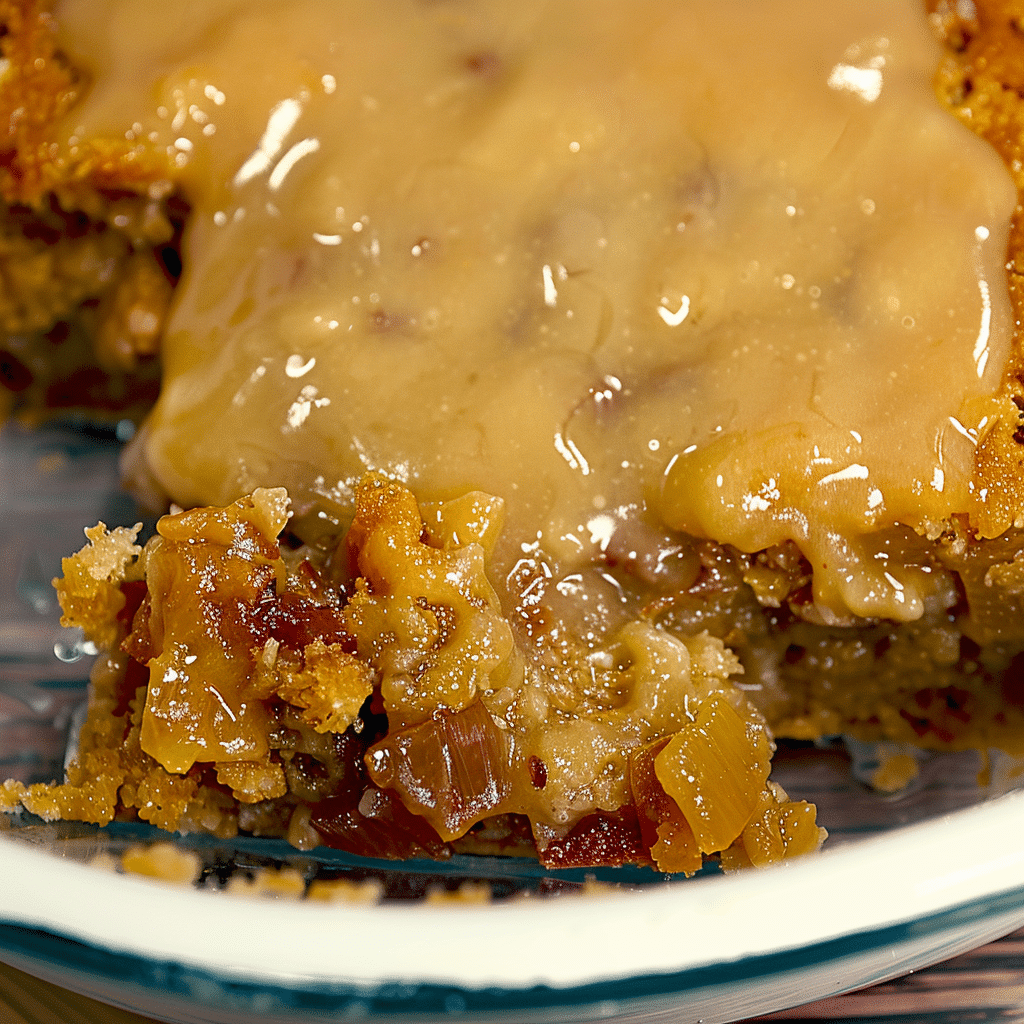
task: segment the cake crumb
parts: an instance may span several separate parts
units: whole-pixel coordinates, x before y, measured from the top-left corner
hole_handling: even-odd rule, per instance
[[[172,842],[158,842],[148,845],[131,847],[122,855],[121,864],[126,872],[180,884],[192,884],[198,879],[202,866],[199,856],[191,851],[183,849]]]
[[[368,878],[357,882],[341,878],[332,880],[315,880],[310,884],[306,896],[310,901],[326,903],[339,903],[375,905],[381,902],[383,897],[383,885],[378,879]]]
[[[429,905],[478,905],[489,904],[492,900],[492,890],[489,883],[482,881],[464,881],[455,890],[450,890],[438,885],[429,887],[424,901]]]
[[[900,792],[916,779],[919,773],[918,763],[915,757],[907,753],[897,753],[885,755],[871,777],[871,787],[879,793],[892,794]]]

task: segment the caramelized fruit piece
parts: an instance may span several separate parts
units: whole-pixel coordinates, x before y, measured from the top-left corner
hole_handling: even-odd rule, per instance
[[[672,737],[664,737],[630,754],[629,764],[630,785],[636,807],[641,835],[652,860],[660,870],[693,874],[701,868],[703,859],[692,829],[676,802],[669,797],[656,774],[655,762],[657,757],[671,741]]]
[[[268,755],[267,718],[261,702],[251,694],[249,683],[254,667],[249,653],[255,640],[248,622],[262,595],[285,573],[275,539],[287,520],[287,494],[283,491],[260,490],[224,509],[202,509],[165,517],[156,525],[161,541],[148,548],[146,564],[150,609],[147,626],[153,648],[141,740],[143,749],[171,772],[186,772],[195,761],[260,761]]]
[[[787,859],[816,851],[827,836],[827,832],[816,824],[816,812],[814,806],[804,801],[791,801],[780,785],[769,783],[749,822],[732,846],[722,852],[721,861],[726,871],[751,866],[761,867]]]
[[[463,711],[453,714],[439,713],[433,720],[390,734],[368,752],[366,762],[371,777],[379,787],[396,791],[410,811],[423,817],[444,840],[459,838],[476,822],[499,812],[510,790],[509,764],[510,744],[507,731],[499,728],[483,704],[477,700]]]
[[[730,845],[749,821],[765,788],[770,768],[771,745],[765,728],[761,723],[743,719],[722,696],[714,695],[702,704],[695,721],[683,727],[654,759],[655,774],[667,793],[679,807],[694,833],[699,848],[704,854],[719,851]]]

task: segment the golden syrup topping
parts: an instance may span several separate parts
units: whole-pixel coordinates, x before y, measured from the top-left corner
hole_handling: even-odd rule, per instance
[[[165,340],[165,391],[137,447],[149,475],[178,502],[224,504],[258,485],[287,486],[299,509],[350,517],[354,484],[368,467],[402,479],[428,501],[479,489],[505,499],[506,525],[495,561],[504,577],[525,545],[538,544],[565,567],[593,560],[646,501],[673,527],[753,550],[794,539],[814,566],[815,596],[827,619],[853,612],[913,619],[921,606],[911,575],[874,559],[865,536],[899,522],[923,532],[984,498],[971,491],[975,447],[1002,407],[990,402],[1007,357],[1010,327],[1003,261],[1014,190],[996,155],[938,106],[930,85],[940,55],[918,3],[573,2],[341,4],[306,0],[248,5],[227,0],[179,6],[70,0],[59,6],[63,48],[93,76],[89,94],[63,124],[69,146],[97,135],[143,140],[171,153],[194,211],[183,248],[185,267]]]

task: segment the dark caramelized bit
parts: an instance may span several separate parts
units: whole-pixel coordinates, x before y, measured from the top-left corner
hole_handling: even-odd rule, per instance
[[[947,687],[942,689],[930,688],[921,689],[915,695],[914,701],[916,708],[901,708],[899,714],[911,727],[920,740],[932,733],[941,743],[952,744],[965,725],[972,719],[970,708],[973,702],[969,692],[959,687]]]
[[[642,840],[636,813],[632,807],[627,806],[612,814],[601,812],[588,816],[575,825],[563,839],[553,841],[537,850],[541,863],[550,868],[582,867],[596,865],[619,866],[631,863],[649,863],[649,858]]]
[[[270,637],[291,650],[300,651],[318,639],[327,644],[339,644],[351,654],[355,651],[355,638],[346,630],[339,607],[329,603],[321,604],[305,595],[287,591],[279,595],[271,590],[255,607],[251,622],[247,624],[256,640],[261,646]]]
[[[1011,660],[1004,673],[1000,686],[1002,702],[1007,706],[1024,710],[1024,653],[1017,653]]]
[[[311,823],[327,846],[361,856],[395,860],[425,857],[439,859],[449,855],[448,847],[423,819],[407,810],[396,796],[371,786],[365,790],[355,805],[346,797],[330,798],[311,808]]]
[[[16,393],[26,390],[33,382],[33,374],[16,356],[5,350],[0,349],[0,384],[11,392]]]
[[[466,68],[475,75],[488,79],[495,78],[500,73],[503,63],[497,52],[486,50],[473,53],[466,57],[465,62]]]

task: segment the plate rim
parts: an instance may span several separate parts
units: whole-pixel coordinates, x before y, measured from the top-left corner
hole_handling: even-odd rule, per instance
[[[939,947],[931,940],[985,921],[999,922],[982,942],[1024,924],[1024,882],[1014,889],[964,902],[921,918],[837,936],[814,945],[745,956],[738,959],[686,967],[676,972],[635,975],[561,987],[541,983],[522,987],[467,988],[455,982],[384,980],[367,986],[339,978],[265,979],[231,977],[199,965],[156,960],[124,951],[115,952],[44,929],[0,922],[0,960],[58,982],[85,976],[91,984],[76,986],[84,994],[103,999],[103,983],[125,987],[118,1005],[146,1012],[146,998],[132,998],[132,990],[183,1004],[240,1011],[246,1006],[272,1008],[292,1021],[295,1015],[365,1016],[373,1020],[395,1016],[406,1018],[517,1014],[521,1019],[590,1007],[613,1007],[616,1011],[648,1004],[664,1004],[696,992],[709,992],[809,972],[847,960],[875,954],[911,940],[934,951]],[[834,995],[857,985],[839,980],[830,989]]]
[[[636,978],[682,978],[690,972],[815,951],[824,956],[835,942],[851,950],[888,930],[923,937],[963,923],[1019,909],[1024,920],[1024,845],[1017,839],[1024,814],[1024,792],[1014,792],[973,807],[798,861],[758,871],[665,884],[641,891],[510,901],[483,906],[327,905],[210,893],[70,862],[6,836],[0,837],[0,871],[22,882],[0,891],[0,927],[29,929],[98,948],[113,956],[124,955],[206,971],[223,981],[315,990],[340,985],[364,993],[388,984],[450,986],[466,991],[494,989],[518,993],[540,984],[564,991]],[[953,829],[976,838],[966,849],[939,841]],[[110,913],[111,906],[145,906],[145,914]],[[539,931],[546,941],[532,950],[522,939]],[[681,934],[700,935],[697,944],[666,941]],[[387,949],[388,973],[374,959],[380,949]],[[797,898],[802,899],[802,913],[781,914]],[[443,943],[451,956],[439,965],[437,947]],[[747,925],[736,942],[736,925]],[[253,934],[267,936],[254,946]]]

